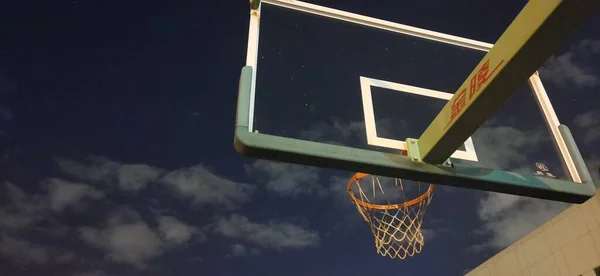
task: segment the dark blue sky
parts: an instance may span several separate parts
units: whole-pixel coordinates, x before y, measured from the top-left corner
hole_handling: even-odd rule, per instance
[[[343,188],[351,173],[253,160],[238,155],[232,147],[239,71],[245,65],[249,10],[247,1],[74,1],[34,1],[1,4],[0,21],[0,168],[0,274],[5,275],[315,275],[362,275],[381,272],[432,275],[462,275],[564,208],[565,204],[451,188],[438,189],[425,221],[426,246],[421,255],[400,262],[376,255],[370,231],[350,204]],[[540,71],[561,122],[570,125],[594,177],[598,179],[600,132],[599,124],[600,42],[597,32],[600,22],[596,17],[571,37]],[[493,6],[481,1],[342,1],[322,0],[314,3],[378,18],[493,43],[527,1],[507,1]],[[344,113],[358,103],[338,96],[332,100],[340,105],[316,106],[319,116],[277,122],[295,114],[276,95],[262,98],[264,127],[285,128],[312,139],[364,144],[362,129],[352,120],[362,113]],[[501,114],[514,115],[500,124],[511,128],[499,145],[515,149],[531,148],[531,138],[541,123],[517,114],[522,107],[515,103]],[[298,60],[310,62],[334,62],[326,47],[315,42],[324,38],[309,32],[303,38],[287,32],[290,46],[313,45],[315,55]],[[265,47],[279,47],[276,28],[265,25]],[[368,64],[370,52],[353,53],[347,48],[348,55],[361,55],[363,64]],[[283,29],[295,19],[281,15]],[[287,73],[289,68],[271,68],[274,75]],[[511,156],[529,165],[531,156]],[[392,105],[388,125],[396,126]],[[332,68],[353,70],[340,63],[332,63]],[[284,49],[292,56],[301,47]],[[380,66],[378,73],[394,75]],[[288,114],[276,114],[275,105]],[[442,85],[440,80],[431,80],[432,85]],[[442,71],[456,68],[435,67]]]

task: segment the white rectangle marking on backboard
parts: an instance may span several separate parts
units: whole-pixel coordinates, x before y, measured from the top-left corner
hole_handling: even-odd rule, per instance
[[[378,137],[377,133],[371,89],[372,86],[408,93],[445,100],[450,100],[454,94],[413,86],[381,80],[360,76],[360,82],[364,117],[367,140],[367,144],[372,145],[401,150],[407,150],[406,143],[403,141],[386,138]],[[465,150],[458,150],[453,153],[451,157],[471,161],[478,161],[474,145],[471,136],[464,142]]]

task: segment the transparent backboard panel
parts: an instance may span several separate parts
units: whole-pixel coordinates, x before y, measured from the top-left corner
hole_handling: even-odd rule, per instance
[[[406,138],[418,138],[452,95],[482,58],[486,52],[397,33],[266,4],[262,6],[257,63],[256,87],[253,130],[266,134],[400,154]],[[525,82],[509,101],[461,146],[452,157],[453,162],[522,173],[541,174],[566,180],[570,180],[555,146],[553,138],[529,86]],[[376,132],[367,135],[368,128]]]

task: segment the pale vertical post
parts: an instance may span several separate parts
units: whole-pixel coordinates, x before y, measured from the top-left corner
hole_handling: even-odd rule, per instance
[[[261,8],[259,0],[254,0],[251,2],[250,17],[249,30],[247,50],[246,65],[252,67],[253,71],[251,83],[250,105],[249,112],[249,131],[253,131],[255,94],[256,78],[258,55],[259,36],[260,16],[260,12]],[[254,8],[255,4],[258,7]]]

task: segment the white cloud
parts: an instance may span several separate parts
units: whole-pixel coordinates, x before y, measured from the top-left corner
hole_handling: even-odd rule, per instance
[[[63,253],[56,255],[55,260],[58,263],[70,263],[77,259],[77,255],[75,253],[69,252],[63,252]]]
[[[134,164],[132,165],[123,165],[118,169],[117,176],[120,188],[124,190],[137,191],[145,188],[147,185],[149,183],[156,180],[163,171],[163,170],[157,168],[142,164]]]
[[[0,208],[0,228],[8,230],[18,230],[26,228],[41,220],[42,220],[41,212],[43,212],[46,207],[46,201],[41,195],[34,195],[32,196],[28,195],[22,190],[10,182],[5,182],[6,194],[9,200],[9,204]]]
[[[319,180],[318,168],[287,163],[267,161],[268,160],[258,160],[245,167],[247,172],[253,175],[257,175],[261,182],[266,182],[267,189],[275,192],[282,196],[288,196],[293,197],[302,194],[310,194],[314,192],[320,195],[326,194],[326,189],[320,185]],[[267,179],[262,181],[263,176]]]
[[[103,157],[90,156],[82,163],[62,159],[57,161],[62,171],[83,180],[117,185],[122,191],[138,191],[144,189],[150,183],[154,182],[163,184],[178,196],[190,199],[197,205],[216,205],[228,208],[235,208],[239,205],[249,201],[255,189],[252,185],[232,181],[215,174],[203,166],[199,165],[168,172],[163,169],[141,164],[122,164]]]
[[[116,183],[122,190],[129,191],[138,191],[144,189],[148,183],[155,181],[164,170],[143,164],[122,164],[108,159],[104,157],[90,156],[84,160],[84,164],[75,161],[63,159],[57,161],[60,169],[64,172],[82,180],[98,182],[102,182],[108,184]]]
[[[163,255],[170,249],[180,246],[190,241],[194,237],[198,238],[195,240],[204,241],[206,238],[205,234],[196,227],[188,225],[176,218],[171,216],[160,216],[156,218],[157,224],[157,229],[152,229],[141,217],[137,212],[129,209],[123,208],[108,217],[105,224],[99,227],[80,227],[78,231],[81,239],[91,245],[106,251],[106,257],[114,261],[132,265],[137,268],[142,270],[148,268],[148,261]]]
[[[578,44],[571,48],[570,51],[558,56],[551,56],[540,70],[540,76],[545,80],[561,86],[572,84],[579,88],[595,86],[600,83],[596,73],[592,72],[591,67],[586,67],[583,63],[588,60],[590,55],[599,54],[600,52],[600,41],[592,40],[583,40]]]
[[[39,194],[29,195],[12,183],[5,182],[6,193],[10,203],[0,208],[0,228],[7,230],[18,230],[25,229],[34,225],[39,222],[44,221],[49,222],[41,232],[49,233],[58,230],[64,231],[64,227],[57,222],[52,220],[52,216],[47,215],[48,210],[56,212],[62,211],[69,206],[82,206],[85,199],[95,200],[103,197],[104,193],[97,190],[88,185],[80,183],[73,183],[54,178],[43,181],[44,187],[48,190],[46,195]]]
[[[54,211],[60,211],[69,206],[76,206],[82,203],[83,199],[90,199],[95,200],[105,197],[104,193],[86,184],[80,183],[73,183],[55,178],[50,178],[45,181],[45,183],[48,187],[48,193],[49,207]]]
[[[588,69],[577,64],[574,60],[576,53],[568,52],[558,56],[551,56],[546,63],[540,70],[540,75],[546,80],[561,86],[567,85],[571,83],[579,88],[598,85],[598,78]]]
[[[239,244],[233,244],[231,247],[231,253],[226,256],[231,257],[239,257],[252,256],[256,256],[260,254],[260,250],[259,250],[255,248],[248,248],[247,246],[237,243]]]
[[[490,192],[485,194],[484,198],[479,201],[478,212],[479,217],[483,223],[481,229],[485,235],[489,235],[489,240],[485,243],[477,246],[480,248],[491,247],[489,248],[500,249],[506,247],[544,223],[569,206],[569,204],[565,203],[551,201]]]
[[[596,111],[592,111],[577,115],[574,120],[574,124],[578,127],[584,128],[598,125],[600,122],[600,111],[594,110]]]
[[[574,125],[584,133],[583,141],[585,145],[589,145],[599,140],[600,140],[600,111],[596,110],[577,115],[574,120]]]
[[[334,197],[334,202],[338,208],[347,209],[354,208],[353,204],[352,204],[347,191],[347,184],[351,177],[352,177],[352,173],[347,173],[347,176],[333,175],[329,177],[328,185],[329,189],[329,193]]]
[[[146,266],[145,261],[162,254],[161,241],[157,235],[152,231],[148,225],[142,222],[133,223],[114,226],[102,229],[96,229],[89,227],[83,227],[79,229],[82,239],[91,244],[109,251],[108,257],[117,262],[132,264],[139,268],[143,268]]]
[[[104,157],[90,156],[84,161],[90,165],[80,163],[75,161],[63,159],[58,160],[57,163],[60,169],[64,172],[83,180],[109,182],[113,180],[116,175],[119,168],[120,168],[121,164],[111,161]]]
[[[232,256],[245,256],[247,255],[247,251],[245,246],[241,244],[235,244],[231,246]]]
[[[200,240],[205,240],[206,236],[196,227],[191,226],[186,224],[182,222],[176,218],[171,216],[161,216],[157,219],[158,223],[158,229],[161,235],[164,240],[170,243],[177,244],[183,244],[190,240],[193,235],[198,235]]]
[[[0,254],[13,261],[14,263],[22,265],[55,263],[59,264],[72,263],[78,258],[73,252],[62,248],[37,244],[18,237],[4,233],[0,233]]]
[[[124,207],[119,209],[110,215],[107,219],[107,223],[111,225],[115,225],[122,224],[139,222],[142,220],[141,216],[135,211],[129,208]]]
[[[5,182],[5,186],[7,191],[7,194],[13,206],[20,211],[29,213],[39,211],[45,207],[39,202],[43,200],[41,196],[35,195],[31,196],[26,194],[24,191],[13,184],[9,182]]]
[[[345,121],[334,117],[326,121],[322,121],[314,124],[307,130],[301,131],[300,137],[307,140],[331,144],[351,146],[362,145],[367,142],[366,135],[366,129],[363,121]],[[388,137],[392,136],[392,129],[396,133],[406,133],[410,129],[410,125],[408,122],[401,120],[392,120],[389,118],[381,118],[376,121],[377,133],[379,137]],[[406,138],[409,137],[402,137],[398,139]]]
[[[497,216],[501,213],[506,211],[511,208],[514,208],[519,202],[523,200],[523,197],[513,195],[496,193],[488,193],[479,203],[478,214],[480,218],[484,220],[488,220],[492,219]]]
[[[160,238],[146,223],[139,219],[137,214],[130,211],[122,211],[109,218],[106,226],[98,228],[88,227],[80,227],[79,230],[80,237],[89,244],[107,251],[107,257],[114,261],[133,265],[141,270],[147,267],[146,261],[162,255],[165,249],[163,242]]]
[[[248,184],[234,182],[216,175],[202,166],[193,166],[195,167],[186,168],[170,172],[163,176],[159,181],[163,183],[179,196],[192,199],[195,204],[202,205],[219,205],[231,209],[250,200],[251,196],[255,190],[255,187]]]
[[[600,54],[600,40],[595,40],[585,39],[580,42],[578,46],[580,50],[582,55],[587,56],[591,55]]]
[[[479,160],[478,165],[489,168],[497,168],[505,170],[516,171],[525,166],[533,166],[537,160],[530,160],[534,154],[545,142],[549,141],[549,135],[539,130],[522,130],[506,126],[484,126],[477,131],[473,136],[476,141],[483,141],[475,145],[478,153]],[[460,160],[454,161],[459,162]]]
[[[313,125],[307,130],[301,132],[301,137],[308,140],[334,144],[343,144],[348,141],[361,139],[366,142],[366,132],[364,122],[347,122],[334,118],[329,119],[331,120],[319,122]]]
[[[31,264],[44,264],[48,262],[51,258],[49,254],[49,250],[42,246],[27,242],[27,241],[12,237],[4,233],[0,235],[1,239],[0,244],[0,253],[6,257],[10,258],[17,263],[26,265]]]
[[[425,241],[430,241],[434,239],[437,235],[437,232],[436,234],[435,230],[423,228],[422,227],[421,231],[424,237]]]
[[[247,218],[243,216],[234,214],[227,218],[222,218],[218,220],[214,229],[215,232],[228,238],[240,239],[264,248],[279,250],[291,248],[300,248],[316,246],[319,244],[320,240],[318,232],[309,230],[293,224],[282,222],[270,221],[266,224],[252,222]]]
[[[33,215],[25,213],[13,212],[7,211],[9,210],[0,209],[0,228],[9,229],[15,229],[13,230],[23,229],[31,225],[39,219]]]
[[[39,236],[52,239],[61,239],[65,237],[69,230],[68,226],[64,225],[52,215],[51,211],[60,211],[67,204],[64,202],[73,203],[78,200],[51,200],[57,198],[56,194],[64,194],[60,192],[51,192],[47,195],[29,195],[16,186],[10,183],[5,183],[6,191],[4,194],[8,195],[10,203],[0,208],[0,226],[2,238],[0,242],[1,253],[9,258],[13,258],[16,263],[22,263],[26,264],[33,263],[39,264],[44,263],[70,263],[77,259],[75,254],[65,249],[54,246],[47,246],[29,242],[20,235],[27,232]],[[53,181],[49,186],[51,191],[61,191],[63,188],[56,188],[54,184],[63,185],[61,182]],[[61,196],[60,199],[71,199],[74,197],[68,196]],[[73,193],[66,192],[71,196]]]
[[[584,137],[584,143],[586,144],[590,144],[599,140],[600,138],[600,127],[591,127],[587,132]]]

